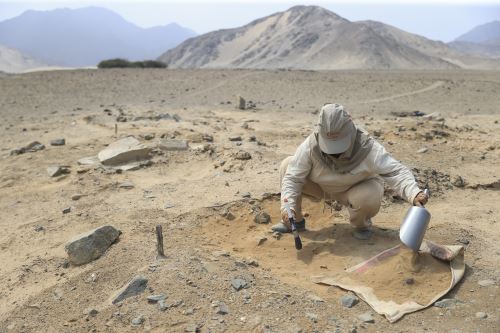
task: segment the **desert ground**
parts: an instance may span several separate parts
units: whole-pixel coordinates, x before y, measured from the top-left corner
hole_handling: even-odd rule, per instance
[[[351,332],[499,332],[500,328],[500,227],[500,71],[330,71],[186,70],[88,70],[0,74],[0,332],[13,332]],[[362,301],[348,309],[339,300],[347,291],[310,282],[312,274],[339,271],[363,261],[398,243],[397,231],[409,205],[387,190],[380,212],[374,219],[375,237],[367,242],[351,238],[346,208],[336,212],[314,200],[305,200],[308,230],[302,234],[304,249],[296,252],[291,235],[276,236],[268,232],[279,216],[279,165],[312,132],[320,106],[330,101],[344,104],[356,122],[370,132],[396,158],[412,169],[420,184],[428,186],[432,194],[427,207],[433,216],[425,238],[440,244],[465,246],[465,278],[445,297],[459,300],[449,308],[432,307],[407,315],[392,325]],[[106,167],[79,165],[77,160],[96,155],[114,141],[131,135],[152,149],[150,162],[137,170],[121,171]],[[122,231],[119,239],[100,258],[79,267],[69,263],[64,245],[75,236],[103,225],[111,225]],[[137,274],[148,279],[146,291],[113,305],[110,301],[111,296]],[[167,151],[157,148],[162,139],[187,139],[189,150]],[[157,259],[155,226],[162,224],[166,259]],[[15,155],[10,152],[36,140],[46,146],[43,150]],[[166,310],[148,302],[148,295],[165,294]],[[271,217],[271,224],[255,224],[254,214],[265,210]],[[49,178],[47,167],[64,165],[67,173]],[[375,323],[363,323],[357,316],[372,312]],[[240,111],[236,95],[246,98],[248,108]],[[429,118],[403,115],[416,111],[435,115]],[[65,138],[65,146],[51,146],[50,140]],[[233,286],[235,278],[244,285],[240,291]]]

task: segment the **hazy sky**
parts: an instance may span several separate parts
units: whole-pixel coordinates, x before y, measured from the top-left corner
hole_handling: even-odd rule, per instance
[[[279,0],[258,1],[248,0],[233,1],[225,0],[210,1],[206,0],[189,0],[185,1],[153,0],[140,1],[136,0],[72,1],[60,1],[56,2],[33,0],[29,2],[0,0],[0,21],[16,16],[29,9],[46,10],[63,7],[74,8],[89,6],[105,7],[116,12],[129,21],[143,27],[162,25],[173,22],[192,29],[198,33],[203,33],[214,30],[240,26],[260,17],[284,10],[296,4],[320,5],[350,20],[361,20],[370,19],[387,23],[407,31],[447,42],[478,25],[495,20],[500,20],[500,0],[496,1],[489,0],[477,1],[458,0],[454,1],[441,0],[431,1],[380,1],[370,0],[348,1],[314,1],[306,0],[298,2]]]

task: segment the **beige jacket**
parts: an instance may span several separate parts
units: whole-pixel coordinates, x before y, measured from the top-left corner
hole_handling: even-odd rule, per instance
[[[297,149],[288,167],[282,182],[281,196],[283,209],[283,199],[287,197],[291,208],[295,208],[295,204],[298,196],[302,193],[302,187],[307,179],[319,185],[325,193],[326,198],[336,193],[344,192],[354,185],[367,179],[374,178],[380,178],[384,181],[403,198],[411,204],[420,190],[411,171],[392,157],[381,144],[374,140],[372,148],[370,152],[367,156],[358,166],[348,173],[341,174],[329,168],[316,157],[312,152],[312,148],[315,143],[315,139],[314,135],[310,135]]]

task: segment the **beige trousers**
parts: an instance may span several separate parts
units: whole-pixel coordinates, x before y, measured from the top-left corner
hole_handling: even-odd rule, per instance
[[[335,200],[347,208],[350,215],[350,223],[357,228],[362,229],[371,225],[371,218],[377,214],[380,208],[384,190],[381,179],[371,178],[354,185],[344,192],[336,193],[330,193],[326,198]],[[325,198],[325,193],[318,184],[317,184],[307,178],[302,190],[302,194],[310,196],[314,198],[321,199]],[[283,178],[290,162],[293,156],[289,156],[282,161],[279,171],[280,175],[280,184],[282,184]],[[303,217],[301,208],[302,200],[302,195],[297,198],[296,207],[296,217],[299,222]]]

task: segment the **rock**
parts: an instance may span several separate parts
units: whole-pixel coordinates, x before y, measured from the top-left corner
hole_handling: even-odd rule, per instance
[[[131,320],[131,324],[134,326],[139,326],[143,324],[144,320],[145,320],[143,316],[142,315],[140,316],[135,318]]]
[[[237,291],[242,290],[240,289],[246,288],[248,284],[247,283],[245,280],[238,278],[234,278],[236,279],[232,279],[231,284],[233,288]]]
[[[190,324],[186,326],[184,331],[187,332],[199,332],[200,330],[200,329],[199,325],[195,324]]]
[[[495,285],[495,281],[490,279],[486,279],[488,280],[482,280],[478,281],[478,283],[481,287],[485,287]]]
[[[424,115],[423,118],[429,120],[443,121],[444,119],[439,112],[435,112],[427,115]]]
[[[77,163],[79,165],[96,165],[100,164],[100,163],[99,159],[95,156],[90,156],[92,157],[85,157],[78,160]]]
[[[224,217],[228,220],[231,221],[235,219],[234,213],[233,215],[228,209],[227,211],[226,211],[221,215]]]
[[[248,266],[259,267],[259,265],[258,261],[252,258],[249,258],[245,260],[245,262]]]
[[[45,149],[45,146],[37,141],[33,141],[24,147],[13,149],[10,153],[10,155],[16,155],[23,154],[27,152],[36,152]]]
[[[153,133],[149,133],[144,135],[144,139],[148,141],[153,139],[155,138],[155,134]]]
[[[416,152],[420,154],[425,153],[429,150],[428,149],[427,147],[424,147],[420,149]]]
[[[235,142],[236,141],[242,141],[242,140],[241,136],[230,136],[229,139],[229,141]]]
[[[452,184],[457,187],[461,188],[465,187],[467,183],[461,176],[457,175],[457,177],[456,175],[452,181]]]
[[[358,315],[358,319],[365,323],[374,323],[375,321],[371,312],[367,312],[360,315]]]
[[[313,323],[317,323],[318,319],[318,315],[313,313],[307,312],[306,313],[307,318],[311,320]]]
[[[124,299],[138,295],[145,291],[147,286],[148,280],[142,276],[136,276],[120,289],[112,299],[111,302],[113,305],[124,300]]]
[[[316,295],[312,294],[308,294],[307,297],[310,300],[314,303],[323,303],[324,301],[323,299]]]
[[[256,214],[254,218],[254,222],[260,224],[266,224],[270,223],[271,219],[269,214],[265,212],[261,211]]]
[[[50,177],[56,177],[61,175],[70,173],[69,167],[67,166],[51,166],[47,167],[47,173],[49,176]]]
[[[347,308],[351,308],[357,304],[358,304],[359,300],[356,296],[348,294],[343,296],[340,299],[340,303]]]
[[[36,232],[40,232],[45,230],[45,229],[44,227],[40,225],[36,225],[34,229]]]
[[[166,299],[166,295],[162,294],[157,294],[159,295],[151,295],[147,297],[148,302],[151,303],[156,303],[162,300],[164,300]]]
[[[251,135],[249,138],[249,142],[256,142],[257,140],[256,136],[255,135]]]
[[[463,302],[457,299],[443,299],[434,303],[434,306],[441,308],[452,308],[456,306],[458,304]]]
[[[229,257],[230,255],[230,253],[226,251],[222,250],[218,250],[213,252],[212,251],[212,255],[216,257],[222,257],[220,256]]]
[[[159,142],[158,147],[161,149],[167,151],[183,151],[188,149],[189,145],[187,140],[173,139],[163,139]]]
[[[66,244],[65,249],[69,257],[70,262],[75,265],[81,265],[92,261],[98,258],[105,253],[106,250],[110,247],[112,243],[116,241],[121,232],[109,224],[79,235]]]
[[[239,109],[241,110],[245,110],[246,108],[246,100],[242,97],[241,96],[237,96],[237,104]]]
[[[94,317],[100,312],[97,309],[93,308],[88,308],[84,310],[84,314],[92,317]]]
[[[75,201],[79,200],[83,195],[79,193],[75,193],[77,194],[73,194],[71,197],[72,200]]]
[[[281,239],[282,235],[283,234],[277,231],[275,231],[272,236],[277,240]]]
[[[229,310],[227,306],[224,302],[220,302],[217,308],[217,312],[215,313],[219,314],[224,315],[229,313]]]
[[[413,285],[415,282],[414,278],[406,278],[405,280],[405,284],[408,285]]]
[[[107,147],[98,153],[98,159],[103,165],[114,166],[122,165],[146,160],[150,158],[150,149],[139,142],[138,140],[131,136],[130,136],[112,143]]]
[[[234,158],[238,160],[248,160],[252,158],[250,153],[246,152],[247,151],[240,150],[234,154]]]
[[[119,188],[130,189],[134,188],[135,186],[133,182],[126,180],[128,181],[125,181],[118,185]]]
[[[159,300],[158,303],[158,307],[160,311],[166,311],[170,306],[164,301],[166,300]]]
[[[249,127],[248,123],[246,122],[244,122],[239,126],[244,129],[248,129]]]
[[[67,214],[71,212],[71,207],[67,207],[63,209],[62,212],[63,214]]]
[[[50,145],[55,146],[61,146],[65,145],[65,139],[63,138],[59,138],[61,139],[55,139],[50,141]]]
[[[477,312],[475,315],[476,318],[481,319],[485,319],[489,316],[484,312]]]
[[[266,240],[267,242],[267,237],[261,236],[262,237],[258,237],[257,240],[257,246],[258,246],[262,245]]]
[[[251,193],[249,192],[245,192],[241,194],[243,198],[251,198]]]

